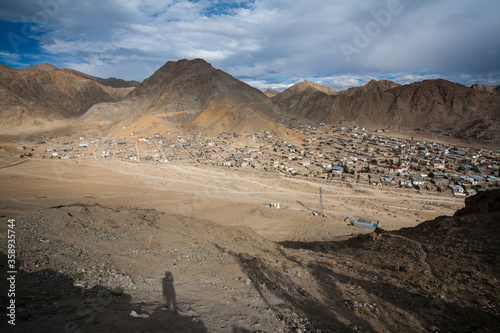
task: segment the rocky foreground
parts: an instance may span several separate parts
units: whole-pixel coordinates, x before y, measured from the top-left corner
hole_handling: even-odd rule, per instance
[[[500,191],[487,191],[466,200],[466,207],[451,217],[440,217],[411,228],[390,232],[381,230],[349,239],[310,243],[284,242],[278,244],[264,239],[248,228],[225,227],[211,222],[136,208],[78,204],[50,208],[15,218],[18,271],[16,282],[16,326],[7,324],[8,317],[3,316],[1,326],[19,332],[346,332],[494,332],[500,327],[499,307],[500,207]],[[7,217],[2,219],[2,282],[7,280]],[[2,307],[10,301],[6,292],[1,292]]]

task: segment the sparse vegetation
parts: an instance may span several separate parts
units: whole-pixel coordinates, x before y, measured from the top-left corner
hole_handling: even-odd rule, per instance
[[[122,289],[120,288],[112,288],[114,289],[110,289],[109,292],[112,296],[122,296],[124,294]]]
[[[487,299],[483,297],[479,297],[474,299],[474,303],[480,306],[485,306],[489,304],[487,303],[489,303]]]
[[[326,265],[331,266],[335,266],[337,263],[337,261],[331,258],[330,258],[324,261],[325,266]]]
[[[363,315],[368,317],[372,316],[372,314],[370,310],[366,308],[362,308],[358,310],[360,311],[359,312]]]

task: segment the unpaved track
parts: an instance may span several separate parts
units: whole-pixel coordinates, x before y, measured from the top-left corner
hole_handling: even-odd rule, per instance
[[[245,169],[214,167],[204,167],[171,163],[159,164],[121,161],[116,159],[40,160],[32,159],[25,163],[0,170],[0,179],[2,186],[0,193],[0,213],[17,214],[57,205],[78,202],[95,202],[108,205],[129,205],[211,220],[220,224],[249,226],[262,235],[273,240],[324,240],[332,237],[366,231],[347,226],[343,219],[347,216],[361,216],[381,221],[385,228],[392,229],[413,225],[440,215],[450,215],[463,205],[463,199],[431,193],[376,187],[332,181],[285,177],[277,173],[266,173]],[[319,186],[324,188],[324,210],[329,215],[325,218],[312,216],[311,211],[319,208]],[[265,203],[280,202],[281,209],[269,208]],[[411,207],[416,210],[405,211],[386,206]]]

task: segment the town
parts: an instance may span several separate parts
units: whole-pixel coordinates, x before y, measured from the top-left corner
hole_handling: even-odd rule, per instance
[[[413,189],[420,191],[435,191],[458,196],[473,196],[479,189],[500,186],[500,150],[481,149],[434,142],[395,137],[390,129],[367,130],[361,127],[334,126],[321,123],[311,125],[292,120],[279,124],[293,129],[298,135],[285,140],[272,132],[254,133],[223,133],[213,138],[199,132],[179,133],[159,133],[145,136],[140,133],[130,133],[130,137],[115,137],[111,135],[99,138],[89,138],[82,136],[77,140],[61,143],[43,141],[32,147],[18,147],[22,158],[95,159],[119,159],[139,163],[162,163],[193,164],[235,168],[250,168],[267,172],[279,172],[292,177],[306,177],[334,181],[353,182],[375,186],[388,186]]]

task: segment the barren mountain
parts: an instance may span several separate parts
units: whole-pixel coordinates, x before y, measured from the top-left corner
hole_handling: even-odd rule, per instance
[[[497,133],[500,128],[500,97],[494,94],[447,81],[440,79],[436,80],[427,80],[406,85],[398,85],[389,81],[371,81],[363,87],[349,89],[334,95],[329,95],[313,89],[301,89],[303,82],[295,85],[271,99],[288,113],[301,116],[311,120],[332,123],[345,122],[373,127],[380,126],[399,126],[409,128],[418,128],[434,130],[441,130],[452,128],[458,133],[465,136],[485,139],[498,137]]]
[[[363,94],[375,94],[383,92],[395,88],[401,85],[388,80],[381,80],[377,81],[373,79],[364,86],[358,87],[353,87],[340,92],[339,93],[343,95],[354,95],[362,93]]]
[[[146,113],[162,119],[170,124],[187,128],[199,127],[207,132],[218,133],[225,131],[247,131],[258,132],[266,129],[271,130],[279,127],[274,123],[280,112],[262,92],[234,78],[225,72],[215,69],[205,61],[200,59],[193,60],[181,60],[177,62],[168,62],[151,76],[145,80],[133,91],[118,103],[105,103],[96,105],[87,112],[81,119],[87,122],[111,121],[116,122],[138,118]]]
[[[102,85],[104,90],[112,97],[114,101],[120,100],[137,87],[141,83],[138,81],[128,81],[112,77],[113,78],[105,78],[105,79],[97,77],[71,69],[67,68],[61,70],[89,80],[94,81]]]
[[[278,93],[279,95],[279,91],[274,90],[270,89],[268,89],[264,91],[264,94],[269,97],[273,97],[277,95]]]
[[[93,105],[97,103],[115,100],[105,89],[102,85],[90,80],[80,77],[49,64],[42,64],[26,69],[13,69],[0,64],[0,126],[5,129],[9,129],[21,126],[26,129],[30,126],[38,127],[52,122],[56,120],[65,120],[79,117]]]
[[[324,99],[337,94],[337,92],[327,87],[306,80],[296,84],[273,97],[272,100],[283,109],[293,114],[297,114],[315,121],[314,117],[308,117],[306,107],[315,101]]]
[[[128,88],[133,87],[133,88],[137,87],[141,82],[132,80],[128,81],[112,77],[113,78],[105,78],[105,79],[93,76],[79,71],[67,68],[61,70],[67,72],[68,72],[86,79],[94,81],[99,83],[104,86],[107,86],[115,88]]]
[[[495,86],[485,85],[475,84],[471,86],[472,89],[476,89],[477,90],[491,93],[495,94],[500,95],[500,86],[496,87]]]

